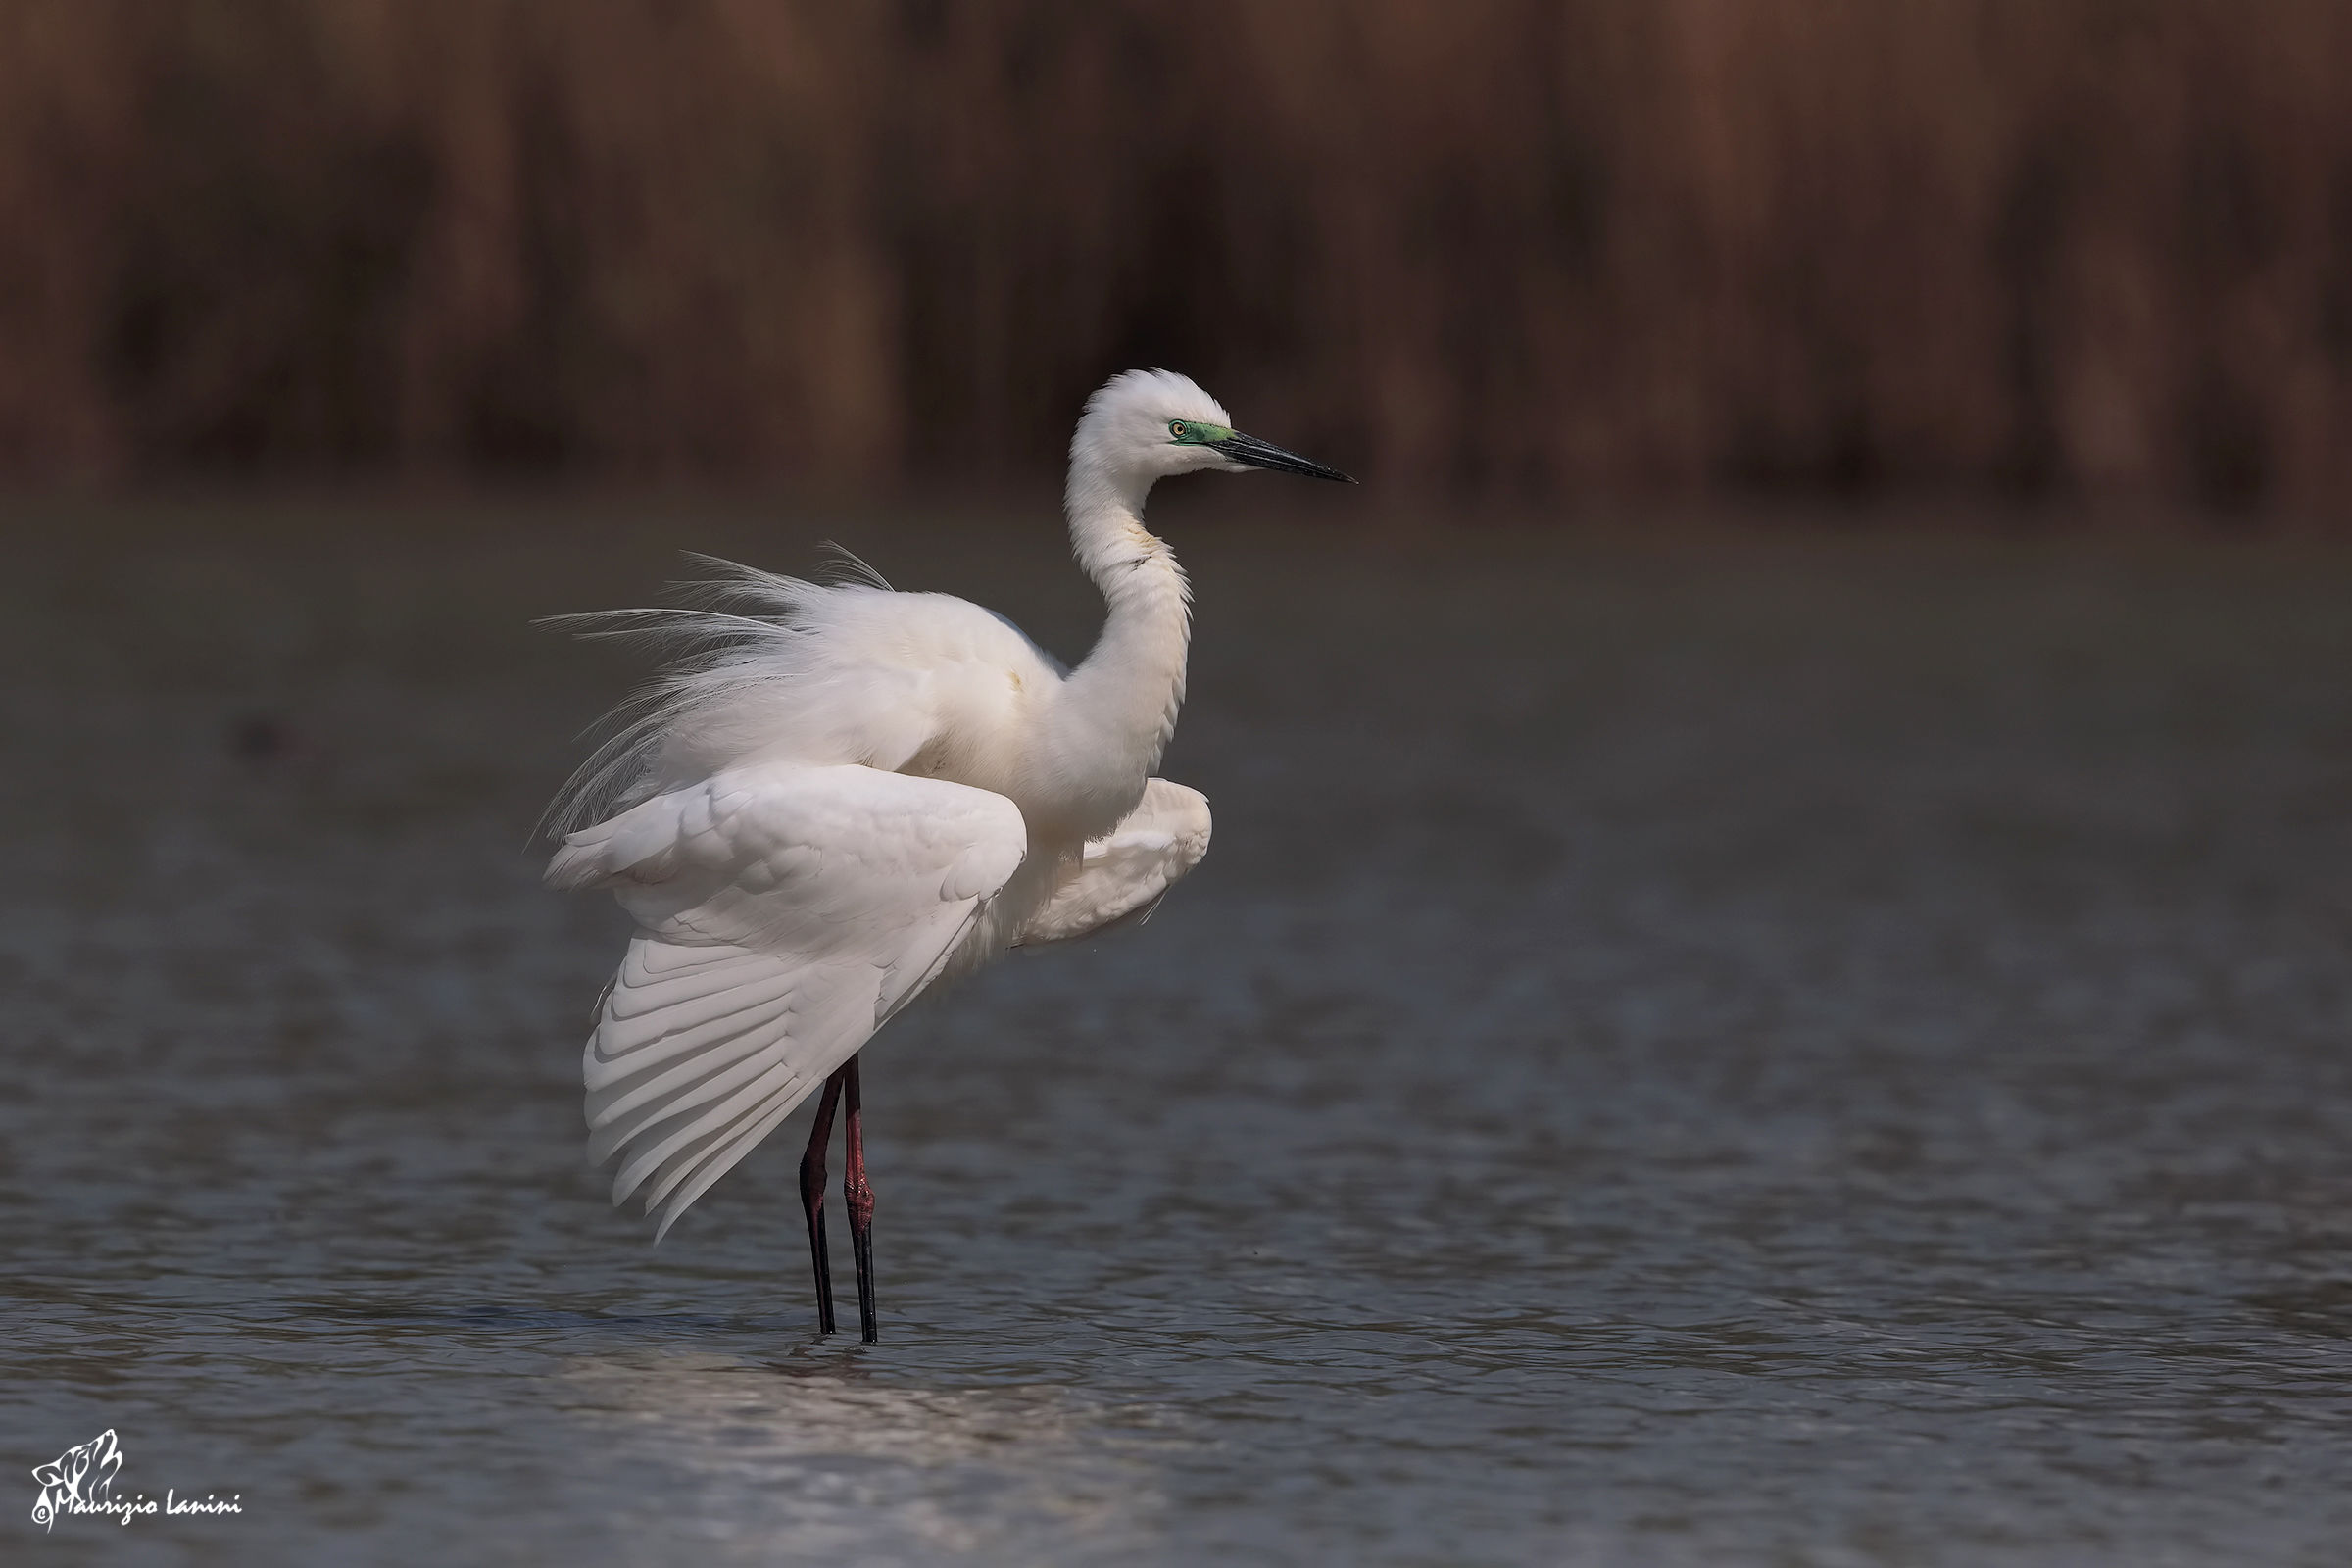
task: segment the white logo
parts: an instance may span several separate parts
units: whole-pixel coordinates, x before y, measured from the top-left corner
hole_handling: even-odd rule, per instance
[[[210,1493],[203,1498],[180,1498],[169,1488],[160,1503],[143,1494],[116,1496],[113,1483],[122,1464],[116,1432],[111,1428],[89,1442],[70,1449],[53,1462],[35,1467],[31,1473],[41,1489],[30,1515],[33,1522],[51,1530],[59,1516],[94,1514],[109,1517],[125,1526],[139,1517],[241,1514],[241,1493],[224,1500]]]

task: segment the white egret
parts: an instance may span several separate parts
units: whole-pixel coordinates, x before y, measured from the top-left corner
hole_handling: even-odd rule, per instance
[[[1280,469],[1337,481],[1348,476],[1235,431],[1224,409],[1184,375],[1140,369],[1115,376],[1089,399],[1071,444],[1064,504],[1075,560],[1107,601],[1102,634],[1076,669],[1066,669],[1000,615],[953,596],[892,591],[878,579],[819,584],[723,564],[707,608],[589,616],[593,631],[685,637],[703,646],[664,673],[645,711],[585,764],[556,806],[556,826],[571,828],[545,874],[554,889],[611,888],[638,927],[604,998],[583,1058],[591,1160],[619,1159],[613,1202],[639,1194],[662,1233],[810,1093],[824,1088],[801,1172],[823,1333],[835,1329],[822,1211],[826,1150],[837,1102],[846,1102],[845,1183],[864,1341],[877,1339],[857,1054],[881,1025],[927,988],[1008,951],[1099,932],[1151,907],[1206,851],[1211,818],[1201,794],[1151,775],[1171,736],[1184,692],[1190,626],[1188,582],[1168,545],[1143,526],[1144,500],[1156,479],[1198,470]]]

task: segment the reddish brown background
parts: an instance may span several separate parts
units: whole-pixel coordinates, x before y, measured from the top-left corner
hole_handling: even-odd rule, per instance
[[[2334,0],[904,0],[888,5],[724,0],[0,0],[0,476],[21,485],[201,477],[581,475],[862,484],[1038,472],[1055,461],[1077,399],[1111,368],[1159,362],[1196,372],[1250,421],[1397,486],[1542,498],[1581,492],[1945,492],[2035,498],[2146,498],[2255,514],[2330,514],[2352,494],[2352,8]]]

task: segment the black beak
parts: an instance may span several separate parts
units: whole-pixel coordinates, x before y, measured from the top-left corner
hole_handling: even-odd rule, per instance
[[[1225,439],[1207,443],[1212,448],[1233,461],[1255,466],[1339,482],[1355,483],[1349,476],[1334,468],[1315,463],[1250,436],[1237,433]]]

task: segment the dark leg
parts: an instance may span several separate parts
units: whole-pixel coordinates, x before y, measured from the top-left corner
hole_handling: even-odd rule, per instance
[[[864,1171],[858,1060],[854,1055],[841,1070],[846,1096],[845,1141],[846,1145],[845,1195],[852,1234],[857,1272],[862,1342],[877,1343],[878,1335],[871,1255],[871,1223],[874,1201]]]
[[[826,1175],[826,1152],[843,1080],[838,1072],[827,1080],[800,1170],[801,1197],[807,1217],[815,1277],[820,1332],[828,1335],[836,1331],[823,1208],[823,1188]]]

